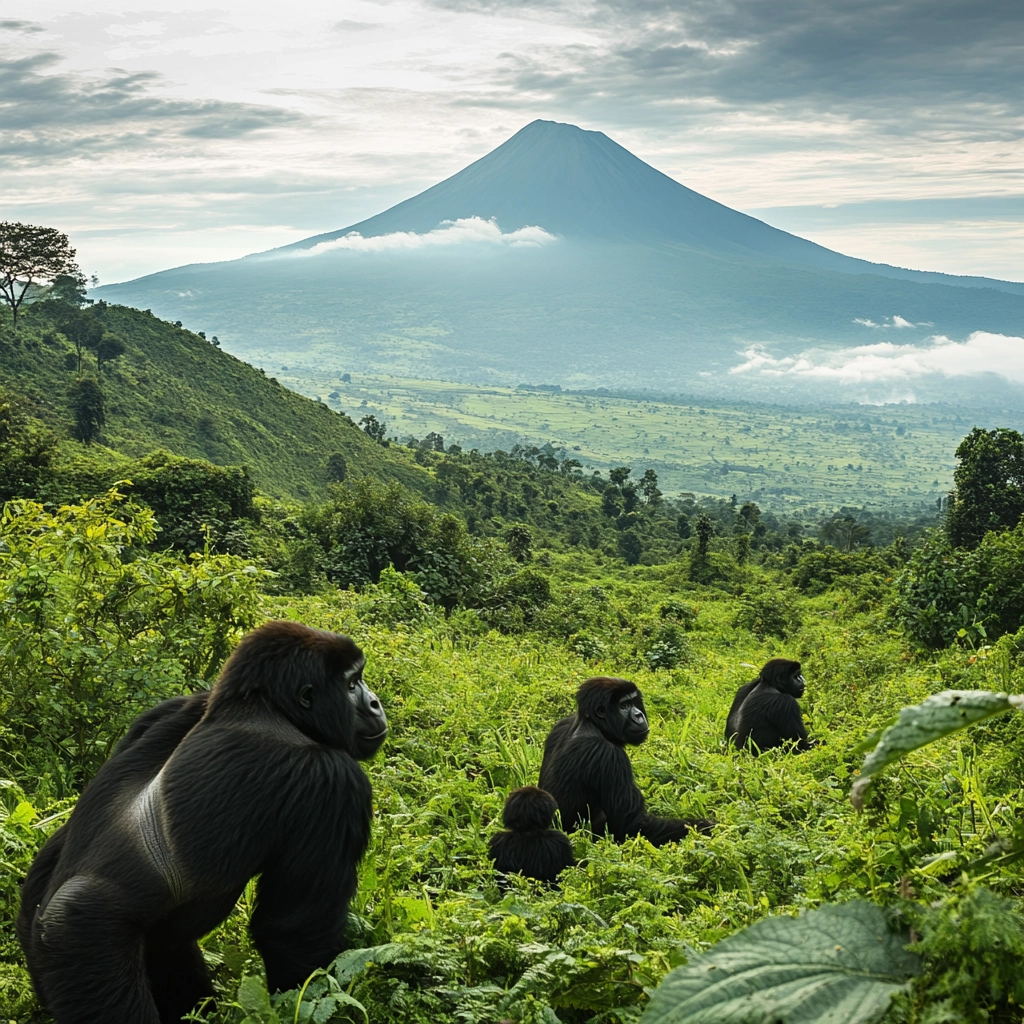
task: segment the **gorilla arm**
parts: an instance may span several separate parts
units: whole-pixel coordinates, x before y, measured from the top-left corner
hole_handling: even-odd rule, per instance
[[[330,963],[343,950],[348,904],[357,889],[356,865],[369,841],[372,793],[370,782],[352,757],[334,750],[329,761],[321,756],[307,761],[298,754],[291,773],[296,791],[288,797],[291,821],[280,824],[285,843],[268,859],[257,884],[256,908],[249,923],[253,940],[264,961],[270,992],[281,991],[301,985],[313,971]]]
[[[657,817],[647,813],[644,799],[635,783],[630,759],[623,748],[604,740],[600,746],[587,744],[591,749],[578,751],[581,760],[585,757],[592,760],[593,775],[599,779],[599,803],[607,822],[608,829],[619,844],[627,837],[641,834],[656,847],[678,840],[694,827],[696,823],[683,820]]]
[[[726,739],[730,740],[738,732],[739,724],[739,711],[745,699],[760,681],[760,675],[753,680],[739,687],[728,713],[726,727]]]
[[[167,744],[173,744],[168,751],[167,756],[172,752],[191,729],[204,715],[210,695],[210,691],[199,691],[190,695],[176,697],[165,700],[136,718],[116,747],[112,757],[116,757],[135,745],[152,728],[172,719],[174,723],[167,727]]]

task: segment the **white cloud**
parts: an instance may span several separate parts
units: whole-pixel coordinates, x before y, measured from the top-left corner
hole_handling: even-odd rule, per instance
[[[886,329],[892,327],[900,329],[923,327],[930,327],[934,326],[934,322],[911,322],[898,314],[893,316],[884,318],[884,322],[877,323],[868,318],[854,318],[853,322],[858,323],[871,328],[880,329]]]
[[[515,247],[536,247],[557,241],[557,237],[538,226],[526,226],[507,233],[502,232],[495,219],[485,220],[476,216],[443,222],[436,228],[423,234],[411,232],[397,232],[376,236],[365,237],[354,231],[331,241],[320,243],[307,250],[294,250],[297,256],[314,256],[330,251],[345,250],[363,252],[408,251],[441,246],[452,246],[478,243]]]
[[[1024,338],[975,331],[965,342],[955,342],[943,336],[932,337],[926,345],[903,345],[887,342],[850,348],[837,352],[811,351],[788,357],[774,358],[761,346],[752,346],[744,352],[745,361],[729,370],[734,374],[745,373],[773,377],[828,380],[841,384],[856,384],[900,382],[937,374],[947,378],[993,373],[1017,384],[1024,384]]]

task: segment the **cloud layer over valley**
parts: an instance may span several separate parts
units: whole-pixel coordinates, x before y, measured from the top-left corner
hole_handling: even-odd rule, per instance
[[[829,383],[845,386],[912,384],[924,378],[937,375],[947,379],[975,377],[987,374],[995,375],[1015,385],[1024,385],[1024,338],[977,331],[961,343],[943,336],[934,336],[922,344],[903,344],[887,341],[830,351],[817,349],[782,357],[772,356],[763,346],[752,346],[743,353],[744,361],[730,369],[729,374],[776,380]],[[858,396],[855,400],[873,400],[868,396]],[[912,392],[901,396],[912,399]]]

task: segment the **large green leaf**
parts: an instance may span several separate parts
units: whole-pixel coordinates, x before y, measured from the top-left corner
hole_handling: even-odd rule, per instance
[[[903,949],[908,937],[891,932],[881,910],[873,904],[857,901],[841,905],[828,905],[795,918],[782,916],[767,918],[721,941],[707,953],[693,956],[688,964],[669,973],[654,992],[640,1024],[865,1024],[878,1019],[885,1011],[894,992],[906,986],[908,979],[919,971],[919,959]]]
[[[858,811],[862,808],[866,789],[874,775],[906,754],[931,742],[998,713],[1024,705],[1024,696],[1015,696],[987,691],[960,691],[950,690],[931,696],[920,704],[902,709],[896,722],[885,730],[873,750],[865,759],[860,776],[851,789],[851,799]]]

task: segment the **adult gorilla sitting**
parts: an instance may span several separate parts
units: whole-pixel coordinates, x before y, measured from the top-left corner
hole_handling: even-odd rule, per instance
[[[374,755],[388,729],[382,706],[362,680],[364,657],[350,638],[288,622],[271,622],[245,637],[227,662],[211,693],[172,699],[140,717],[80,799],[69,820],[41,849],[24,884],[17,930],[39,998],[59,1024],[171,1024],[212,992],[197,940],[227,917],[249,879],[259,874],[256,908],[249,923],[254,942],[263,958],[270,990],[293,988],[342,950],[348,903],[356,888],[356,866],[370,838],[371,784],[356,761]]]
[[[642,696],[636,684],[620,678],[598,677],[586,680],[576,693],[577,713],[556,723],[546,739],[539,785],[556,799],[564,829],[571,831],[587,820],[595,832],[609,830],[617,842],[640,833],[656,846],[681,838],[691,829],[708,832],[713,824],[703,819],[668,819],[647,814],[644,800],[635,783],[630,760],[624,749],[627,744],[639,745],[650,733]]]

